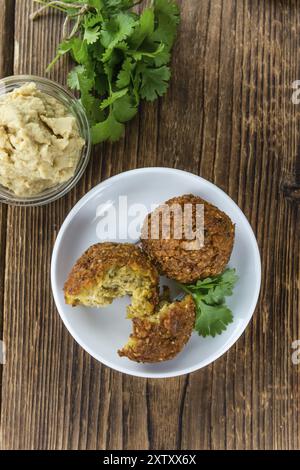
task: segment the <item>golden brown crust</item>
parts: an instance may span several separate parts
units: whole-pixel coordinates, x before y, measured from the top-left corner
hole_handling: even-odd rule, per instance
[[[121,357],[126,357],[136,362],[150,363],[166,361],[174,358],[184,347],[188,341],[193,331],[195,320],[195,305],[191,296],[187,296],[180,302],[173,302],[162,315],[160,320],[157,324],[146,318],[133,318],[133,331],[128,344],[122,350],[118,352]]]
[[[147,257],[137,246],[130,244],[122,244],[107,242],[91,246],[78,260],[71,271],[64,287],[66,302],[70,303],[67,299],[78,295],[83,291],[93,287],[107,272],[110,268],[119,268],[126,266],[140,274],[149,277],[154,285],[158,285],[159,280],[158,273]]]
[[[235,228],[232,222],[228,216],[217,208],[199,197],[192,195],[185,195],[180,197],[176,197],[164,203],[170,206],[178,203],[182,208],[184,204],[192,204],[193,210],[193,230],[195,227],[195,222],[196,204],[204,204],[204,247],[199,249],[194,250],[186,249],[187,243],[186,239],[174,239],[174,228],[172,224],[174,220],[173,214],[171,212],[171,237],[168,239],[162,239],[160,226],[160,237],[157,239],[147,239],[148,233],[150,234],[151,222],[159,210],[159,208],[147,216],[142,229],[142,245],[144,250],[155,264],[160,273],[180,282],[185,283],[191,283],[204,278],[217,275],[223,272],[230,259],[233,247],[235,235]]]

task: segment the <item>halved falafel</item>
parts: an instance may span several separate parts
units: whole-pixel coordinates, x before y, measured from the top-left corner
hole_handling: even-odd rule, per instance
[[[161,274],[185,284],[192,283],[200,279],[221,274],[228,263],[232,252],[235,235],[235,228],[230,218],[216,207],[199,197],[192,195],[184,195],[169,200],[147,216],[142,228],[142,246]],[[186,210],[184,205],[191,207],[192,221],[192,226],[195,236],[194,240],[187,239],[185,234],[188,230],[187,221],[182,217],[180,227],[176,226],[176,217],[171,209],[169,216],[169,230],[168,237],[163,237],[163,220],[160,215],[164,205],[170,208],[179,207],[182,211]],[[200,205],[204,205],[204,234],[197,233],[196,215],[197,209]],[[201,238],[203,234],[204,246],[199,245],[198,242]],[[156,223],[155,238],[152,233]],[[182,233],[182,237],[176,237],[177,233]]]
[[[112,303],[115,298],[127,295],[132,295],[132,303],[128,308],[128,315],[152,315],[159,301],[158,285],[159,281],[157,270],[137,246],[130,244],[107,243],[94,244],[81,256],[74,266],[65,284],[64,290],[66,303],[75,306],[80,304],[93,307],[106,306]]]
[[[138,247],[130,244],[100,243],[89,248],[75,264],[65,284],[64,290],[66,303],[74,306],[79,305],[98,307],[109,305],[114,299],[129,294],[132,298],[132,303],[127,309],[128,316],[133,322],[133,333],[127,345],[118,354],[137,362],[160,362],[174,358],[183,348],[190,337],[194,327],[195,319],[195,306],[191,296],[187,296],[180,302],[170,302],[165,291],[162,299],[159,299],[159,277],[156,269]]]
[[[188,341],[194,328],[195,318],[195,305],[191,296],[187,296],[181,301],[166,304],[154,315],[149,317],[139,318],[133,318],[133,332],[130,337],[129,341],[122,350],[118,351],[120,357],[124,356],[136,362],[151,363],[166,361],[174,358],[184,347]]]

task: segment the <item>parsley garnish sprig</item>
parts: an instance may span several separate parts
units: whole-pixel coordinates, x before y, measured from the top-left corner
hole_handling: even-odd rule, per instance
[[[48,70],[64,55],[69,53],[77,64],[71,71],[68,77],[69,88],[80,91],[80,98],[90,122],[93,144],[107,140],[116,141],[123,135],[126,123],[136,115],[141,100],[153,101],[166,93],[171,74],[169,64],[171,57],[170,53],[174,42],[179,21],[179,8],[175,0],[155,0],[139,14],[131,10],[135,5],[142,2],[133,0],[64,0],[60,1],[34,0],[43,6],[33,15],[33,19],[48,8],[55,8],[67,14],[64,26],[64,40],[59,44],[57,55],[49,66]]]
[[[195,285],[186,285],[180,284],[180,287],[187,293],[192,295],[196,306],[196,314],[195,329],[199,335],[205,337],[210,336],[214,337],[221,334],[227,329],[227,326],[233,322],[233,314],[226,304],[226,297],[233,295],[233,289],[238,279],[235,269],[226,269],[224,273],[218,276],[197,281]]]

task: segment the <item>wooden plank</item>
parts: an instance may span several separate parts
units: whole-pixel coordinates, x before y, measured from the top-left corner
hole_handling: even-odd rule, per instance
[[[210,70],[219,67],[219,81],[218,92],[213,89],[213,75],[207,78],[211,85],[208,105],[204,107],[203,114],[208,128],[218,114],[218,128],[213,139],[205,132],[204,140],[209,139],[199,168],[207,176],[214,174],[214,180],[236,200],[249,218],[258,237],[263,263],[263,287],[259,305],[252,323],[242,338],[228,354],[210,367],[211,377],[208,370],[192,375],[186,396],[183,424],[183,448],[248,449],[276,449],[299,448],[299,371],[291,362],[291,343],[299,337],[299,236],[299,216],[296,208],[288,204],[279,191],[284,170],[292,167],[297,154],[299,109],[292,106],[289,91],[299,69],[297,56],[299,25],[299,2],[287,2],[284,8],[281,2],[240,1],[223,3],[220,43],[220,59],[212,54],[206,58]],[[210,142],[217,143],[211,151]],[[202,401],[200,396],[208,396]]]
[[[14,33],[14,29],[12,26],[14,22],[14,0],[4,1],[5,0],[0,0],[0,9],[1,13],[0,20],[0,78],[13,74]],[[3,315],[4,293],[5,271],[5,256],[6,240],[7,218],[7,207],[0,203],[0,340],[2,340],[3,330]],[[2,381],[3,365],[0,365],[0,387],[2,387]],[[2,402],[1,397],[0,398],[0,411]]]
[[[174,449],[299,448],[300,369],[291,363],[291,343],[300,337],[300,325],[298,315],[300,281],[299,210],[295,204],[286,201],[280,188],[293,169],[298,153],[300,108],[290,102],[290,84],[299,77],[299,47],[300,1],[250,0],[186,0],[181,2],[182,22],[173,60],[173,77],[168,96],[153,105],[143,105],[140,114],[128,127],[125,139],[116,145],[106,144],[95,149],[92,160],[81,183],[65,198],[47,207],[32,209],[9,208],[8,214],[4,300],[4,335],[8,348],[8,361],[3,373],[1,429],[2,438],[1,447],[6,449],[21,448]],[[175,167],[201,174],[227,191],[246,213],[258,237],[263,263],[263,291],[253,321],[235,347],[215,364],[189,376],[161,381],[132,378],[107,369],[88,356],[72,339],[59,320],[51,295],[49,270],[52,247],[60,226],[69,210],[84,193],[102,179],[134,167],[155,165]],[[53,56],[61,32],[62,18],[53,12],[33,24],[28,19],[32,6],[31,0],[16,0],[15,55],[14,72],[44,75],[45,67]],[[69,63],[65,59],[50,75],[64,84]]]

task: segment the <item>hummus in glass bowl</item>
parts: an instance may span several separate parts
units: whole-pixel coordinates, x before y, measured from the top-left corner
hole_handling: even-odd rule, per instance
[[[39,205],[48,203],[62,196],[73,187],[81,176],[87,165],[90,153],[90,138],[88,120],[79,102],[61,86],[49,80],[35,77],[21,76],[7,78],[0,81],[0,201],[18,205]]]

